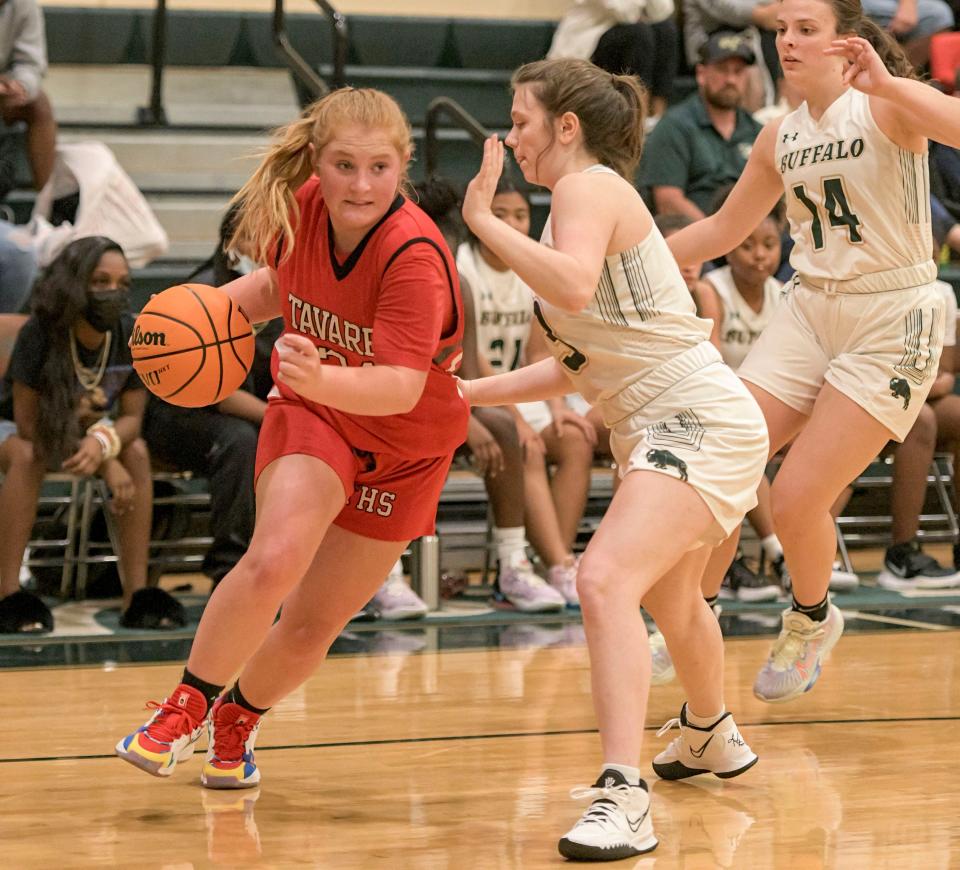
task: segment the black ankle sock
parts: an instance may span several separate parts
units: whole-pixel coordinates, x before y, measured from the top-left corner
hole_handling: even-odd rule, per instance
[[[792,610],[803,614],[815,621],[820,622],[824,621],[827,617],[829,610],[829,605],[828,596],[825,595],[820,603],[813,605],[801,605],[794,596],[792,604]]]
[[[224,686],[218,686],[204,681],[198,678],[185,668],[182,677],[181,682],[196,689],[202,693],[206,699],[208,710],[210,709],[223,690]]]
[[[260,716],[264,715],[271,708],[260,708],[253,706],[250,702],[246,700],[242,694],[239,685],[238,681],[230,690],[228,694],[228,700],[232,703],[238,704],[245,709]]]
[[[705,601],[711,609],[715,606],[719,598],[719,594],[710,597],[704,596]]]

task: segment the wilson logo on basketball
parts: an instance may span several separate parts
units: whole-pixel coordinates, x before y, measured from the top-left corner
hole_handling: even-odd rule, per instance
[[[132,346],[166,346],[166,336],[165,332],[145,331],[141,330],[139,326],[135,325],[132,337]]]

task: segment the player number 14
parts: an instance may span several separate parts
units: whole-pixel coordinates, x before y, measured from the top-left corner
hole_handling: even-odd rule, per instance
[[[846,229],[850,244],[860,244],[863,240],[859,229],[862,224],[856,214],[851,211],[841,177],[823,178],[823,208],[827,215],[829,226],[835,229]],[[803,184],[793,186],[793,192],[802,205],[810,211],[812,218],[811,231],[815,250],[822,250],[824,246],[823,224],[817,204],[810,199]]]

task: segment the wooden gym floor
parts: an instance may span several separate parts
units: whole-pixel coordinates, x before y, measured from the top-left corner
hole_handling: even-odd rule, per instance
[[[227,867],[415,868],[419,870],[558,867],[556,841],[579,815],[568,788],[594,780],[600,760],[589,694],[588,661],[578,624],[549,635],[551,646],[342,656],[330,660],[304,687],[273,710],[260,733],[257,758],[264,777],[260,788],[247,792],[209,792],[198,786],[199,755],[167,782],[150,777],[112,756],[116,740],[146,720],[145,699],[160,699],[179,677],[179,664],[0,669],[3,709],[0,724],[2,866],[10,868],[85,867],[192,868]],[[763,705],[751,696],[752,679],[769,645],[769,637],[727,639],[727,701],[761,760],[750,773],[728,782],[702,776],[687,783],[658,782],[649,770],[649,760],[670,738],[655,738],[655,728],[677,714],[683,696],[677,684],[653,688],[643,757],[660,847],[648,856],[615,865],[636,868],[946,868],[959,866],[960,846],[958,759],[960,755],[960,608],[946,607],[932,621],[850,614],[849,628],[814,691],[789,705]]]

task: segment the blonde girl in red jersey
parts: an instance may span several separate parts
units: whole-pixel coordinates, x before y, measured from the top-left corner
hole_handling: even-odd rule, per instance
[[[454,261],[437,227],[402,194],[412,148],[409,124],[393,99],[376,90],[347,88],[328,94],[282,131],[253,177],[236,196],[242,210],[231,246],[268,265],[223,287],[256,323],[282,314],[286,325],[272,360],[275,383],[261,431],[256,467],[257,524],[247,553],[218,586],[205,609],[182,680],[148,723],[116,744],[117,755],[152,774],[167,777],[189,753],[207,721],[210,746],[200,780],[209,788],[246,788],[260,781],[252,750],[262,714],[311,675],[344,625],[371,597],[411,539],[434,531],[436,505],[454,450],[465,439],[468,411],[451,373],[459,362],[462,314]],[[237,683],[221,697],[222,688],[239,672]]]

